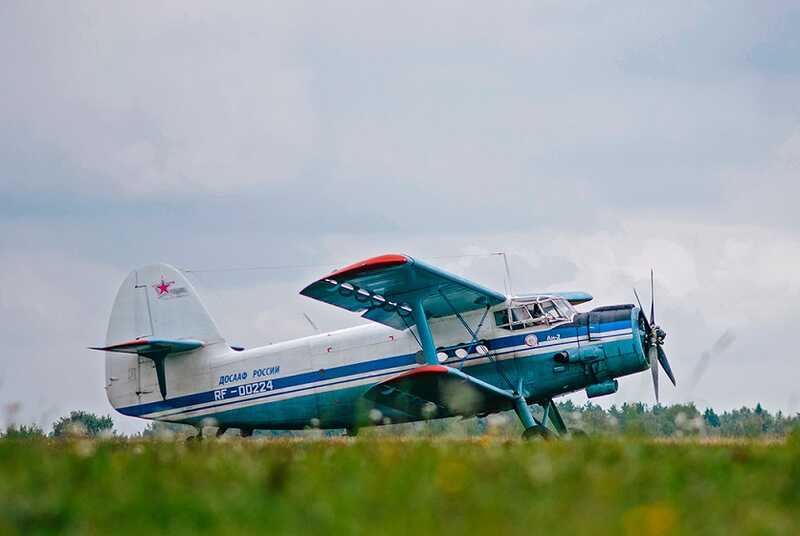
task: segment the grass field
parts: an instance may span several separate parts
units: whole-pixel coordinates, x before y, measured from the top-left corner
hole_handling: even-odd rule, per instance
[[[791,436],[786,442],[671,442],[629,438],[524,443],[494,439],[467,440],[385,439],[290,440],[232,440],[185,443],[150,441],[0,441],[0,534],[78,533],[111,534],[189,534],[201,531],[218,533],[347,534],[537,534],[554,532],[576,534],[796,534],[800,528],[800,439]]]

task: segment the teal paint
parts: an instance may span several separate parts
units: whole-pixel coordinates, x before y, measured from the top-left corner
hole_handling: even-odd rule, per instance
[[[425,311],[422,297],[416,299],[412,307],[412,312],[419,336],[425,362],[432,365],[438,364],[435,346],[428,321]]]
[[[591,385],[586,388],[586,393],[589,398],[595,398],[593,397],[603,396],[616,393],[618,389],[618,382],[615,378],[614,380],[608,380],[597,384]]]

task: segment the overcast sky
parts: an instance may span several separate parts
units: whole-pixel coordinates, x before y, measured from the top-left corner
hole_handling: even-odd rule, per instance
[[[325,330],[356,324],[359,318],[297,295],[299,289],[331,268],[374,254],[405,251],[502,291],[502,260],[484,253],[508,251],[515,290],[581,289],[595,294],[597,304],[632,302],[632,285],[644,292],[650,266],[656,268],[659,321],[669,333],[666,348],[680,384],[661,388],[662,403],[690,400],[722,410],[760,402],[770,409],[800,411],[799,367],[791,336],[797,328],[800,254],[800,12],[795,2],[671,2],[648,8],[645,2],[525,2],[349,3],[329,7],[318,2],[76,2],[44,3],[10,0],[0,3],[0,330],[0,419],[48,423],[74,408],[112,414],[123,431],[141,430],[143,422],[115,415],[105,397],[103,355],[84,348],[104,341],[108,315],[119,284],[134,267],[160,260],[191,270],[315,264],[306,268],[191,273],[190,277],[230,342],[250,346],[312,333],[301,313],[306,312]],[[646,373],[621,380],[621,391],[603,404],[654,400]],[[734,343],[712,357],[702,378],[693,379],[701,355],[728,331]]]

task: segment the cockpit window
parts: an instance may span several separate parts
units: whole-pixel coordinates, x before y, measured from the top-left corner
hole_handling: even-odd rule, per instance
[[[496,324],[499,328],[514,330],[546,325],[571,320],[575,311],[566,301],[560,298],[539,298],[532,302],[512,303],[511,307],[499,310],[494,312]]]
[[[541,302],[540,306],[541,306],[546,316],[553,318],[559,318],[560,314],[553,302],[548,300],[548,301]]]
[[[516,307],[511,310],[514,323],[515,322],[527,322],[531,321],[531,314],[526,307]]]
[[[521,329],[532,324],[531,314],[525,306],[516,306],[509,309],[502,309],[494,313],[496,323],[498,327],[512,330]]]
[[[534,324],[543,324],[547,322],[547,319],[540,305],[536,303],[528,304],[528,310],[530,311],[532,318]]]

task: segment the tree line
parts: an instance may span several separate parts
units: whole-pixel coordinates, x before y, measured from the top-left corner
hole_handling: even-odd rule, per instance
[[[626,403],[606,409],[590,402],[580,406],[568,400],[558,404],[559,410],[569,428],[593,435],[633,434],[654,437],[679,437],[706,436],[732,438],[781,437],[800,427],[800,412],[789,416],[780,411],[772,413],[758,404],[753,408],[744,407],[719,413],[710,407],[700,411],[693,403],[651,406],[643,403]],[[452,434],[478,436],[486,434],[515,435],[521,431],[521,426],[512,411],[485,417],[468,419],[445,419],[426,422],[401,424],[378,428],[380,435],[445,435]],[[125,438],[115,429],[111,415],[99,416],[87,411],[73,411],[54,422],[50,431],[46,432],[36,424],[8,426],[0,435],[7,438],[70,437]],[[131,437],[152,437],[168,435],[191,435],[195,433],[191,426],[155,421],[150,421],[142,432]],[[270,436],[298,436],[304,432],[260,431],[256,434]],[[337,431],[327,431],[326,435],[337,435]],[[542,415],[541,408],[536,407],[540,419]]]

